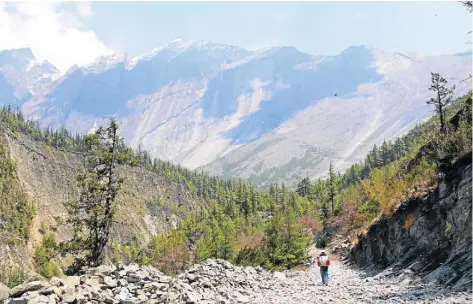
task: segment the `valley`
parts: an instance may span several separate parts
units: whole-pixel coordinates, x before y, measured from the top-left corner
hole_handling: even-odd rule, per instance
[[[472,54],[468,39],[473,3],[468,0],[460,4],[400,2],[358,3],[203,3],[198,4],[149,2],[137,3],[108,2],[0,3],[0,38],[0,71],[0,304],[140,304],[430,303],[471,303],[472,299]]]

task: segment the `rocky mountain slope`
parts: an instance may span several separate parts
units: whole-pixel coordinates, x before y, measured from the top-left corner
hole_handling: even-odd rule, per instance
[[[8,157],[15,162],[15,172],[11,173],[15,178],[20,186],[16,191],[23,191],[35,208],[35,213],[30,229],[30,236],[27,242],[15,241],[11,234],[2,228],[0,235],[0,270],[3,266],[14,265],[20,265],[26,270],[35,269],[32,258],[34,250],[39,244],[43,237],[41,233],[45,226],[48,230],[56,232],[58,242],[71,238],[71,231],[62,223],[66,214],[62,202],[78,199],[78,191],[76,181],[77,174],[83,167],[84,160],[82,155],[58,150],[44,144],[32,140],[26,136],[19,133],[13,133],[0,124],[0,144],[6,148]],[[176,227],[179,217],[185,215],[178,210],[194,210],[203,204],[188,189],[185,183],[177,182],[164,175],[159,175],[141,166],[120,166],[117,173],[125,178],[122,190],[117,197],[117,223],[114,227],[111,239],[121,244],[140,243],[148,242],[152,236],[168,231]],[[0,219],[0,226],[4,228],[3,215]]]
[[[463,95],[470,84],[462,81],[471,71],[471,53],[430,57],[413,54],[390,53],[362,46],[350,47],[336,56],[314,56],[302,53],[292,47],[277,47],[250,52],[236,47],[200,41],[176,40],[143,56],[131,58],[120,55],[105,57],[86,67],[74,68],[47,86],[47,90],[34,91],[30,98],[13,98],[14,87],[11,81],[4,85],[2,104],[7,104],[12,100],[21,105],[26,116],[40,121],[43,126],[65,126],[69,129],[82,134],[104,123],[109,115],[116,115],[123,123],[122,134],[132,147],[148,149],[153,156],[225,176],[249,178],[263,187],[271,181],[285,181],[291,184],[307,175],[314,177],[324,175],[331,160],[340,171],[358,160],[375,144],[402,134],[419,121],[430,116],[432,109],[424,103],[429,97],[430,70],[439,73],[458,86],[457,95]]]
[[[472,276],[472,200],[472,157],[471,152],[458,160],[433,193],[425,197],[418,198],[404,203],[391,217],[382,218],[371,226],[365,235],[361,237],[351,253],[352,260],[359,265],[368,269],[380,270],[389,268],[395,271],[407,269],[407,272],[424,275],[424,281],[451,287],[458,290],[471,290]]]
[[[25,49],[5,50],[0,52],[0,99],[2,104],[10,104],[13,106],[20,106],[26,101],[34,95],[43,93],[52,82],[60,76],[58,71],[53,65],[46,61],[41,62],[36,59],[30,49],[26,48]]]

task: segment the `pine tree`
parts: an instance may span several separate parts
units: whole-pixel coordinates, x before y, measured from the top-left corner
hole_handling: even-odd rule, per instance
[[[110,124],[107,128],[101,127],[94,133],[88,136],[86,140],[90,156],[87,156],[86,171],[77,177],[80,190],[79,200],[65,203],[68,214],[67,222],[72,225],[74,232],[73,239],[62,246],[64,251],[77,254],[76,266],[88,265],[95,266],[99,265],[103,262],[108,241],[114,213],[114,201],[123,180],[116,176],[115,168],[118,156],[118,150],[123,141],[117,134],[118,124],[115,120],[111,120]]]
[[[436,111],[439,115],[440,123],[441,127],[441,131],[445,131],[445,125],[444,112],[445,106],[452,102],[453,92],[456,86],[447,87],[447,80],[441,76],[437,73],[431,73],[431,85],[429,89],[430,90],[436,93],[436,96],[428,101],[427,100],[427,104],[434,104]]]
[[[220,258],[232,261],[236,255],[237,249],[237,231],[235,225],[232,220],[228,217],[224,217],[221,223],[223,238]]]
[[[391,150],[391,146],[390,142],[387,142],[385,140],[381,146],[380,152],[383,165],[385,165],[391,162],[392,161]]]
[[[332,215],[335,214],[335,197],[337,188],[336,183],[336,177],[333,166],[333,165],[332,161],[330,164],[329,171],[329,192],[331,204],[332,211]]]
[[[301,196],[305,197],[309,196],[310,188],[310,181],[309,177],[305,177],[307,178],[304,178],[298,183],[296,192]]]

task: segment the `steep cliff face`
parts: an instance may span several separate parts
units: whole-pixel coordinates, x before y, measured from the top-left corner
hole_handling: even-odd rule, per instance
[[[56,233],[58,241],[67,240],[71,235],[71,230],[61,223],[65,215],[64,202],[78,198],[78,189],[76,183],[76,175],[83,166],[84,160],[81,155],[63,152],[34,141],[20,134],[14,134],[0,126],[0,141],[7,151],[8,157],[13,160],[16,166],[15,178],[20,185],[21,189],[35,206],[35,216],[32,222],[30,236],[27,243],[17,242],[13,245],[8,242],[8,238],[0,239],[0,256],[6,262],[19,263],[29,269],[33,268],[31,257],[34,249],[42,239],[41,229],[45,226]],[[117,197],[117,223],[113,228],[111,240],[126,243],[135,241],[141,243],[149,241],[152,236],[163,232],[175,227],[180,216],[184,216],[185,210],[192,210],[201,204],[188,189],[185,183],[181,183],[170,180],[167,176],[157,174],[143,167],[118,166],[118,174],[126,179]]]
[[[472,255],[472,158],[471,153],[457,161],[451,170],[433,193],[426,197],[412,200],[405,203],[389,218],[384,218],[372,225],[365,236],[359,239],[358,244],[351,250],[351,259],[357,264],[367,269],[381,270],[392,266],[394,271],[408,268],[410,272],[421,275],[426,282],[434,282],[455,289],[471,289]]]

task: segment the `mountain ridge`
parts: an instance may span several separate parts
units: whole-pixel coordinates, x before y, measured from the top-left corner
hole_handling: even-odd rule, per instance
[[[179,163],[187,167],[221,175],[242,177],[267,176],[269,183],[276,180],[293,184],[298,177],[290,166],[302,166],[315,168],[300,174],[314,177],[323,175],[328,167],[329,158],[336,163],[337,170],[341,170],[367,152],[368,147],[402,134],[392,129],[395,123],[398,130],[407,131],[409,127],[428,117],[430,109],[427,105],[429,76],[425,71],[439,72],[459,87],[458,94],[466,93],[467,85],[459,81],[470,74],[471,56],[461,55],[428,56],[391,53],[362,45],[349,47],[336,56],[315,56],[301,52],[293,47],[272,47],[250,52],[238,47],[208,42],[180,39],[159,47],[142,56],[129,57],[125,54],[115,54],[99,58],[91,65],[73,68],[56,80],[47,84],[47,88],[17,102],[27,117],[38,120],[42,126],[65,127],[74,132],[85,133],[106,122],[109,116],[115,116],[123,122],[122,134],[128,144],[148,150],[153,156]],[[314,135],[322,130],[328,134],[322,136]],[[254,154],[250,147],[260,147]],[[333,125],[333,121],[340,122],[343,126]],[[284,168],[292,172],[277,172]],[[344,162],[334,160],[346,157]]]

